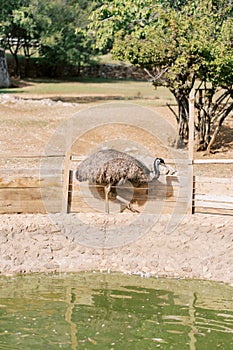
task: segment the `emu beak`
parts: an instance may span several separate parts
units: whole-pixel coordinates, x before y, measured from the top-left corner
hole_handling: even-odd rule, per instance
[[[173,168],[169,166],[167,166],[168,172],[167,174],[170,175],[177,175],[177,170],[176,170]]]
[[[164,169],[165,167],[167,171],[166,171],[165,175],[177,175],[177,171],[173,168],[172,167],[167,165],[168,164],[162,163],[159,164],[164,167]]]

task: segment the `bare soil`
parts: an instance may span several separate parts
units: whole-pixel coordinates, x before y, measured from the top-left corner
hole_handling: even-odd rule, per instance
[[[7,168],[8,167],[12,157],[29,156],[40,156],[43,152],[49,140],[57,128],[79,112],[92,106],[103,103],[103,100],[98,99],[97,95],[91,103],[64,102],[63,97],[40,95],[35,96],[28,94],[21,98],[16,94],[8,95],[3,93],[0,97],[0,107],[1,119],[0,130],[1,134],[0,143],[0,156],[2,157],[0,165],[3,165],[3,158],[8,158]],[[195,152],[194,158],[208,159],[222,158],[224,159],[233,158],[233,114],[227,119],[220,132],[210,155],[206,156],[205,152]],[[175,118],[167,107],[149,105],[148,108],[160,115],[176,129],[176,125]],[[196,170],[201,174],[213,176],[219,176],[219,169],[215,166],[208,166],[208,169],[202,168],[199,165]],[[142,141],[144,136],[141,135],[141,130],[136,131],[131,128],[125,128],[123,136]],[[97,144],[104,130],[101,130],[95,134],[91,133],[87,136],[87,142]],[[166,157],[166,152],[163,145],[156,144],[156,154]],[[229,172],[233,170],[229,164],[225,169],[221,169],[221,176],[229,176]],[[114,132],[110,129],[106,131],[100,142]],[[74,97],[67,97],[64,99],[68,101],[73,101]],[[80,97],[83,102],[92,99],[87,96],[87,100]],[[135,100],[135,104],[142,102]],[[170,140],[171,145],[174,140]],[[88,149],[85,148],[85,154]],[[73,151],[77,153],[75,149]]]

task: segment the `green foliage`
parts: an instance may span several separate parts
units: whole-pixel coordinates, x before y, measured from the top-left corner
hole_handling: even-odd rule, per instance
[[[177,117],[180,137],[184,140],[188,138],[188,98],[196,80],[200,80],[211,84],[215,90],[220,87],[228,90],[232,96],[233,74],[233,11],[231,0],[192,0],[176,1],[162,0],[158,1],[148,0],[138,0],[133,2],[126,0],[106,0],[103,5],[93,12],[92,17],[91,29],[96,35],[98,47],[102,48],[111,45],[114,57],[121,60],[126,60],[134,64],[145,68],[152,80],[154,85],[162,85],[168,87],[177,100],[179,111]]]
[[[233,60],[232,49],[232,41],[233,21],[225,1],[217,1],[218,5],[213,6],[212,2],[199,0],[178,2],[182,10],[178,11],[173,7],[167,7],[152,0],[143,1],[139,0],[133,4],[129,1],[122,0],[120,1],[107,1],[93,13],[92,18],[91,30],[95,30],[99,47],[102,48],[113,40],[113,53],[115,57],[152,70],[156,67],[169,69],[169,77],[167,73],[164,83],[172,89],[185,88],[189,85],[189,90],[193,85],[193,74],[198,78],[205,79],[213,79],[215,69],[217,74],[214,79],[220,76],[222,84],[224,80],[222,73],[226,72],[228,80],[232,79],[230,75]],[[187,4],[181,6],[182,2]]]
[[[0,16],[1,25],[0,28],[0,34],[2,45],[7,49],[15,56],[17,66],[17,56],[20,49],[23,49],[26,58],[28,58],[36,53],[43,57],[50,66],[73,64],[81,65],[89,61],[92,53],[92,39],[86,35],[86,27],[88,23],[88,17],[95,3],[89,0],[76,1],[66,0],[56,0],[51,2],[50,0],[13,0],[6,3],[1,0],[2,4],[2,8]]]

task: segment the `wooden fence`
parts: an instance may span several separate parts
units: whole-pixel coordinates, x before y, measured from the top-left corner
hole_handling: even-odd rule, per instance
[[[213,177],[197,176],[193,176],[193,213],[205,213],[222,214],[226,214],[233,215],[233,177]],[[194,165],[201,164],[206,165],[217,164],[220,169],[219,173],[221,174],[221,165],[233,164],[233,159],[214,159],[208,160],[200,159],[192,161]]]
[[[54,213],[59,212],[67,212],[67,191],[68,175],[69,169],[65,166],[61,166],[61,164],[65,164],[65,155],[45,156],[45,162],[42,162],[40,167],[30,168],[23,168],[13,167],[5,168],[0,170],[0,213],[43,213],[50,212]],[[28,161],[37,159],[37,163],[40,162],[41,157],[15,157],[11,160],[20,162],[23,158]]]
[[[74,175],[77,165],[83,158],[68,155],[68,156],[61,155],[59,156],[48,157],[41,167],[37,168],[23,169],[14,168],[0,170],[0,213],[44,213],[49,212],[54,213],[61,212],[65,213],[70,212],[104,212],[105,205],[104,194],[104,187],[86,183],[87,182],[80,183],[76,180]],[[148,213],[172,213],[179,204],[179,211],[197,213],[215,213],[233,215],[233,178],[218,178],[198,176],[193,176],[192,171],[185,174],[174,176],[161,175],[159,179],[147,185],[135,188],[128,184],[114,188],[110,204],[110,212],[120,212],[124,206],[116,197],[118,195],[129,201],[133,201],[133,208],[140,212],[145,211]],[[194,164],[207,163],[226,163],[233,164],[233,160],[194,160],[192,164],[186,165],[191,168]]]

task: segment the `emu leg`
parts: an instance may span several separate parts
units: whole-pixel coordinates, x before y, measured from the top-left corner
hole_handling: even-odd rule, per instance
[[[105,195],[105,212],[108,213],[109,213],[109,194],[111,189],[111,185],[109,184],[104,187]]]
[[[116,197],[117,201],[118,200],[126,206],[124,207],[130,210],[130,211],[139,213],[139,211],[133,208],[131,205],[130,201],[125,200],[125,199],[118,195]]]

